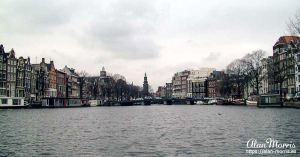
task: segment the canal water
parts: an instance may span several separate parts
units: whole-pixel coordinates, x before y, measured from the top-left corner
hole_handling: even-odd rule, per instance
[[[0,156],[114,156],[226,156],[242,156],[246,155],[246,144],[249,139],[257,139],[257,141],[263,141],[267,138],[272,138],[284,143],[294,143],[298,152],[300,147],[300,110],[296,109],[278,108],[273,108],[261,109],[253,107],[239,106],[228,106],[172,105],[170,106],[155,105],[151,106],[109,107],[74,108],[54,109],[32,109],[0,110]]]

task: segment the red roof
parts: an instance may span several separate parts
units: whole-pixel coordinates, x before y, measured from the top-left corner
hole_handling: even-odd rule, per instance
[[[287,44],[291,41],[295,41],[294,42],[298,40],[300,40],[300,37],[296,36],[281,36],[275,44],[274,46],[278,44]]]

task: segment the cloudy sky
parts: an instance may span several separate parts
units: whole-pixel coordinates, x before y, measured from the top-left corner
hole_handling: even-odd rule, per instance
[[[45,57],[47,62],[54,60],[56,68],[61,69],[65,64],[79,71],[84,70],[93,75],[98,75],[103,65],[109,73],[118,73],[124,75],[128,81],[138,85],[142,85],[144,71],[148,74],[149,82],[156,91],[157,86],[171,81],[172,74],[178,71],[203,67],[211,67],[222,71],[230,61],[259,48],[265,50],[271,55],[273,45],[280,36],[287,34],[286,23],[290,17],[294,15],[296,11],[300,9],[300,0],[277,1],[271,0],[253,0],[249,3],[239,0],[229,0],[225,1],[211,0],[207,1],[197,0],[150,0],[56,0],[0,0],[0,43],[4,45],[6,51],[14,48],[17,56],[30,56],[32,63],[40,62],[41,58]]]

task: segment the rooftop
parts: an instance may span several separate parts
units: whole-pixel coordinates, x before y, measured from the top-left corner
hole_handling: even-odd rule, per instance
[[[278,45],[279,44],[286,44],[290,42],[291,41],[295,41],[300,40],[300,37],[296,36],[281,36],[275,44],[274,46]]]

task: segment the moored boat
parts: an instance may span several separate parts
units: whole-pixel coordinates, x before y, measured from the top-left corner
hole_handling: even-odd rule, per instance
[[[24,97],[1,97],[0,100],[0,108],[27,108],[29,104],[24,100]]]
[[[248,97],[248,99],[246,101],[246,105],[249,106],[257,106],[258,100],[259,100],[259,96],[256,96],[255,95]]]
[[[246,105],[249,106],[257,106],[257,101],[246,100]]]
[[[88,107],[91,106],[87,104],[85,100],[84,99],[84,103],[82,99],[78,98],[62,98],[50,97],[48,98],[42,98],[42,107],[48,108],[52,108],[67,107]]]

